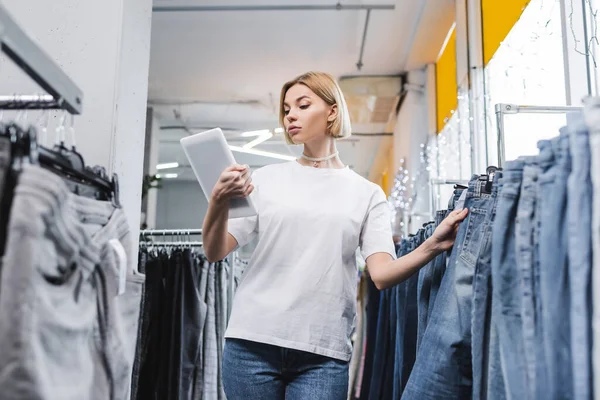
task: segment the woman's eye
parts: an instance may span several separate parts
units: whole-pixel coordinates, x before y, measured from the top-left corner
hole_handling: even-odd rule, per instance
[[[284,110],[284,115],[288,115],[289,114],[289,110]]]
[[[310,106],[308,105],[302,105],[301,104],[300,109],[304,109],[303,110],[308,108]]]

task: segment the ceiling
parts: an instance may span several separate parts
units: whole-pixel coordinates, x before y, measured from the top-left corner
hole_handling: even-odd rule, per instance
[[[341,5],[395,5],[395,10],[374,10],[370,12],[361,69],[357,69],[367,14],[366,10],[207,11],[153,12],[149,88],[149,101],[160,124],[159,162],[178,162],[177,179],[194,179],[178,142],[181,137],[218,126],[224,130],[230,145],[241,146],[254,138],[241,136],[241,132],[276,128],[278,102],[282,83],[308,70],[326,71],[338,78],[347,76],[397,75],[435,61],[441,46],[454,19],[454,0],[344,0]],[[363,176],[367,176],[383,136],[352,136],[338,144],[342,160]],[[228,6],[335,5],[337,1],[315,0],[212,0],[157,0],[154,7],[189,6]],[[298,155],[302,150],[296,146],[288,146],[280,133],[255,148],[286,155]],[[237,161],[255,167],[282,161],[274,158],[234,152]]]

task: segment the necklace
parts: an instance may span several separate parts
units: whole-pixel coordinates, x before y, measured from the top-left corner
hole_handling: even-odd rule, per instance
[[[319,158],[314,158],[306,156],[304,153],[300,156],[305,160],[313,162],[313,167],[318,168],[319,164],[319,162],[326,161],[327,161],[334,158],[339,155],[339,151],[336,151],[336,152],[328,156]]]

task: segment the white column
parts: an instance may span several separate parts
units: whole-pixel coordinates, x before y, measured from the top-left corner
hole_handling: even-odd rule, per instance
[[[144,149],[146,100],[147,96],[152,0],[120,0],[93,2],[74,0],[29,0],[4,0],[4,4],[16,21],[76,83],[83,91],[83,114],[75,118],[75,127],[78,151],[82,153],[87,165],[101,165],[106,167],[109,173],[115,172],[119,174],[120,184],[120,198],[132,230],[136,255],[140,213],[140,203]],[[0,76],[0,93],[40,93],[39,89],[19,70],[3,59]],[[49,129],[51,140],[53,129]]]

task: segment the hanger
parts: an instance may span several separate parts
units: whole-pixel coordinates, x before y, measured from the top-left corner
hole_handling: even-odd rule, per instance
[[[499,168],[495,166],[488,166],[486,169],[485,181],[484,192],[488,194],[490,194],[492,190],[493,182],[495,175],[497,171],[501,171],[501,168]]]

